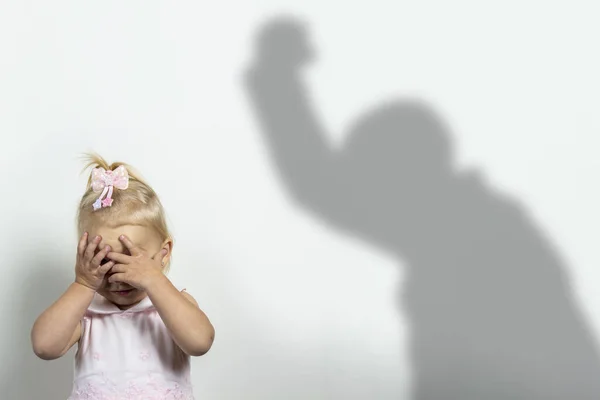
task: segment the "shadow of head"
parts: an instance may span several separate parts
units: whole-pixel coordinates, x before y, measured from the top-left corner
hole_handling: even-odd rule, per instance
[[[345,165],[351,165],[355,170],[353,176],[360,175],[369,182],[386,182],[392,178],[396,184],[409,185],[409,189],[417,189],[429,180],[431,184],[447,178],[453,162],[453,150],[448,128],[440,118],[425,104],[419,101],[407,100],[397,100],[386,104],[366,113],[352,126],[342,154]]]

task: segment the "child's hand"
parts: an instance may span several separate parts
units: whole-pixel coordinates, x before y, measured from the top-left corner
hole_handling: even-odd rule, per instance
[[[102,285],[105,274],[113,267],[114,261],[109,261],[102,265],[101,264],[111,249],[107,246],[96,254],[95,253],[98,245],[101,241],[101,237],[97,236],[88,244],[88,234],[86,231],[80,239],[78,246],[76,266],[75,271],[76,277],[75,281],[80,284],[85,286],[95,291]]]
[[[152,257],[133,243],[123,234],[119,239],[129,251],[131,256],[124,254],[112,252],[108,253],[107,257],[116,263],[112,268],[111,275],[107,280],[112,283],[117,282],[123,282],[141,290],[145,290],[158,278],[164,276],[161,268],[162,258],[166,255],[167,251],[163,249]]]

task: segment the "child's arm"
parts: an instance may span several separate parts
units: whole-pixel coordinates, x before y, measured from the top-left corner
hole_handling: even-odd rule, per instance
[[[81,326],[80,322],[94,295],[94,291],[84,286],[74,282],[61,297],[38,317],[33,326],[31,334],[31,338],[33,350],[38,357],[45,360],[51,360],[56,359],[62,356],[79,340],[81,332]]]
[[[147,292],[149,297],[169,331],[174,342],[187,354],[191,356],[202,356],[210,350],[215,336],[215,330],[208,318],[200,308],[194,298],[187,293],[178,291],[165,275],[157,277],[147,288]]]
[[[71,284],[64,294],[38,317],[33,326],[31,333],[31,339],[33,350],[38,357],[46,360],[50,360],[58,358],[65,354],[79,339],[81,334],[81,326],[80,322],[90,304],[97,289],[102,283],[105,274],[115,264],[109,261],[103,265],[99,265],[111,248],[107,246],[96,254],[96,249],[102,238],[97,237],[88,244],[88,234],[84,232],[78,245],[75,282]]]

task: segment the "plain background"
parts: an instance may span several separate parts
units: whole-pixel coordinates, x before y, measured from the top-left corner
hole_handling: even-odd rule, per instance
[[[352,118],[388,97],[407,96],[422,98],[450,125],[459,165],[477,167],[490,185],[520,201],[562,256],[579,304],[596,337],[600,328],[599,257],[596,240],[600,221],[597,149],[600,142],[600,74],[598,6],[594,1],[549,2],[526,0],[502,2],[448,1],[271,1],[172,2],[112,1],[92,2],[3,1],[0,7],[0,159],[2,194],[0,198],[0,251],[3,271],[0,294],[0,382],[3,399],[67,398],[72,370],[70,357],[51,363],[36,360],[30,350],[28,334],[33,321],[71,282],[76,242],[74,222],[76,206],[88,176],[80,175],[79,153],[93,149],[111,161],[126,161],[141,171],[158,192],[166,208],[176,240],[171,278],[189,289],[216,326],[217,338],[211,353],[194,361],[193,381],[198,399],[327,399],[407,399],[412,379],[406,345],[407,325],[398,311],[396,295],[403,278],[401,261],[367,243],[341,233],[299,209],[283,189],[252,111],[241,79],[253,53],[253,37],[265,22],[284,13],[305,20],[318,59],[306,74],[322,122],[328,127],[331,143],[342,143]]]

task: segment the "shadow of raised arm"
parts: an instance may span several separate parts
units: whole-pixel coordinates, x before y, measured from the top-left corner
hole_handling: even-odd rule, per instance
[[[255,61],[246,74],[246,86],[267,143],[288,191],[302,206],[306,206],[323,216],[328,215],[341,199],[339,188],[335,188],[339,172],[336,166],[336,154],[327,141],[326,133],[316,117],[306,93],[298,70],[307,56],[301,28],[295,24],[279,23],[264,30],[258,41]]]

